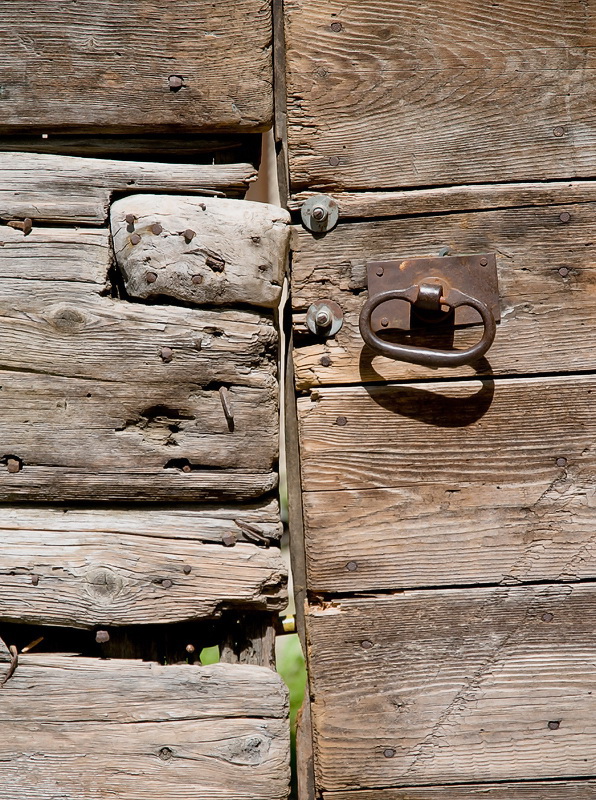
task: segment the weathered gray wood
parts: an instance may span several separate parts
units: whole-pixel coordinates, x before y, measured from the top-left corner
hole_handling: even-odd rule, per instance
[[[593,301],[595,276],[592,251],[596,233],[594,201],[579,204],[516,208],[341,224],[326,236],[318,237],[298,228],[294,238],[292,303],[295,311],[295,361],[297,386],[302,389],[318,384],[351,383],[473,374],[480,373],[511,374],[584,371],[596,368],[596,349],[586,347],[586,337],[596,324],[596,305]],[[451,254],[496,252],[501,302],[501,322],[494,342],[485,360],[475,367],[431,369],[380,357],[364,345],[358,329],[358,316],[367,297],[365,264],[368,260],[436,256],[447,246]],[[325,340],[298,335],[305,330],[304,314],[312,301],[326,298],[336,300],[344,310],[344,325],[334,339]],[[465,348],[480,339],[481,329],[474,327],[456,332],[455,347]],[[426,333],[419,343],[446,348],[450,346],[444,337],[436,339]],[[569,213],[569,221],[563,221],[559,215]]]
[[[596,93],[593,75],[593,46],[596,36],[593,18],[580,0],[542,5],[540,27],[531,24],[537,9],[533,0],[518,0],[488,9],[478,0],[467,4],[435,0],[422,4],[384,0],[332,0],[323,7],[317,0],[288,0],[286,31],[288,70],[288,124],[291,176],[294,189],[328,187],[359,190],[488,181],[534,180],[593,176],[596,166],[595,136],[590,116]]]
[[[115,512],[111,521],[106,510],[68,512],[44,509],[21,509],[17,507],[0,513],[0,534],[3,544],[0,560],[0,621],[80,627],[169,623],[218,616],[226,609],[281,610],[287,603],[287,573],[278,548],[265,548],[243,541],[229,547],[200,541],[200,531],[212,522],[207,511],[186,512],[186,524],[195,528],[182,533],[175,528],[179,516],[162,511],[154,522],[149,512]],[[240,509],[228,509],[227,541],[241,540],[243,519],[248,516]],[[117,522],[123,515],[128,524],[123,531]],[[79,529],[76,519],[82,516],[87,525]],[[160,522],[171,535],[161,535]],[[63,518],[61,525],[56,518],[59,513]]]
[[[228,0],[214,4],[206,0],[193,0],[164,9],[159,0],[133,0],[125,5],[115,0],[105,0],[75,8],[55,3],[42,3],[33,7],[24,0],[4,0],[0,6],[4,24],[0,42],[0,66],[3,76],[3,112],[0,129],[5,132],[34,127],[48,130],[104,132],[170,132],[174,144],[183,131],[257,131],[267,129],[272,119],[271,13],[269,5],[256,0]],[[170,76],[183,78],[182,88],[170,87]]]
[[[276,632],[275,623],[279,618],[272,614],[250,614],[235,615],[231,622],[231,626],[220,647],[220,661],[224,663],[235,663],[255,665],[275,669],[275,644]]]
[[[455,590],[414,591],[396,595],[343,599],[311,607],[308,617],[312,706],[316,742],[318,787],[327,792],[429,784],[592,776],[596,737],[596,667],[594,663],[593,631],[596,621],[595,584]]]
[[[218,305],[247,304],[272,308],[278,305],[286,266],[290,235],[290,215],[283,209],[264,203],[216,198],[195,198],[161,195],[132,195],[115,202],[111,208],[110,215],[116,260],[124,278],[126,291],[130,296],[144,299],[154,296],[168,296],[196,305]],[[126,221],[134,216],[134,224]]]
[[[529,781],[514,783],[414,787],[385,789],[330,792],[323,792],[322,797],[326,800],[481,800],[546,800],[593,800],[596,792],[596,780],[543,781],[539,782]]]
[[[10,662],[11,658],[10,652],[7,646],[4,641],[0,637],[0,663]]]
[[[350,592],[407,587],[549,580],[571,581],[596,577],[594,530],[596,519],[596,421],[594,417],[595,376],[567,377],[463,382],[320,389],[318,401],[299,399],[299,410],[309,586],[310,591]]]
[[[242,195],[257,174],[252,164],[209,165],[160,163],[89,158],[33,153],[0,153],[0,218],[5,219],[30,217],[34,221],[98,225],[106,223],[110,201],[114,192],[137,192],[164,191],[199,194],[201,189],[219,190],[232,195]]]
[[[596,194],[596,185],[594,180],[539,183],[487,184],[476,184],[425,189],[413,189],[402,191],[370,192],[327,192],[339,206],[340,219],[358,218],[362,219],[433,213],[443,213],[512,207],[552,205],[593,201]],[[288,206],[291,211],[298,211],[306,199],[320,192],[305,191],[296,194],[289,201]]]
[[[0,723],[4,732],[0,745],[0,799],[10,800],[20,796],[33,800],[89,800],[111,796],[124,800],[144,800],[150,793],[166,800],[190,800],[197,797],[242,800],[285,800],[289,781],[289,734],[287,692],[280,677],[266,668],[220,664],[203,668],[187,665],[166,666],[125,660],[105,661],[56,655],[22,656],[16,672],[0,692]]]

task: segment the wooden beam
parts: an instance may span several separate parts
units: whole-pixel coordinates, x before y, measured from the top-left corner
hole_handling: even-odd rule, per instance
[[[323,800],[477,800],[481,798],[485,800],[547,800],[593,800],[596,789],[596,780],[586,779],[582,780],[528,781],[513,783],[459,785],[414,787],[399,789],[392,788],[386,789],[327,792],[322,793]]]

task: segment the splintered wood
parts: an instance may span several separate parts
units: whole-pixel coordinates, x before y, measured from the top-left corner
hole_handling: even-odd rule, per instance
[[[21,797],[31,800],[91,800],[111,796],[124,800],[144,800],[151,793],[165,800],[190,800],[197,797],[223,800],[285,800],[289,778],[289,738],[287,691],[280,677],[268,668],[222,664],[200,668],[188,665],[161,665],[121,659],[104,661],[64,655],[21,656],[16,671],[0,691],[0,722],[3,732],[0,742],[0,799],[9,800]]]

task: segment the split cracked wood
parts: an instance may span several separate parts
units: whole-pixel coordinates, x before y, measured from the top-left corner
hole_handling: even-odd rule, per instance
[[[492,380],[319,389],[317,401],[301,397],[298,403],[300,425],[306,546],[310,591],[327,593],[398,589],[411,587],[550,580],[596,579],[596,546],[593,539],[596,514],[596,422],[593,411],[596,383],[595,376],[576,377],[570,382],[566,377],[519,380]],[[337,425],[340,415],[347,423]]]
[[[312,710],[316,733],[318,787],[332,800],[336,791],[345,800],[357,789],[381,790],[393,800],[401,797],[388,788],[421,784],[531,780],[591,776],[596,742],[596,692],[593,639],[596,621],[595,584],[585,584],[413,591],[387,596],[341,599],[308,609],[311,688],[315,695]]]
[[[166,191],[200,194],[202,189],[223,191],[227,194],[242,196],[256,176],[256,171],[251,164],[228,164],[216,165],[161,163],[76,157],[46,154],[13,152],[0,154],[0,218],[5,219],[30,217],[33,221],[101,225],[106,223],[111,199],[114,192]]]
[[[7,800],[25,796],[28,800],[50,800],[58,795],[65,800],[93,800],[100,796],[114,795],[123,800],[144,800],[149,792],[167,800],[188,800],[197,796],[225,800],[286,800],[289,781],[289,737],[287,691],[280,677],[267,668],[219,664],[208,667],[184,665],[165,666],[121,659],[107,661],[63,655],[21,656],[18,670],[0,692],[0,724],[4,733],[0,745],[0,799]],[[32,705],[35,710],[35,725],[31,721]]]
[[[74,7],[53,3],[30,4],[24,0],[3,0],[0,7],[4,24],[0,40],[0,66],[3,76],[3,115],[0,128],[5,133],[26,129],[112,133],[170,132],[173,150],[182,132],[257,131],[267,130],[272,120],[272,90],[271,7],[260,0],[226,0],[215,4],[206,0],[188,0],[182,5],[168,6],[167,14],[159,0],[131,0],[125,6],[117,0],[106,0]]]
[[[541,5],[540,27],[531,25],[537,11],[533,0],[516,0],[488,9],[478,0],[465,4],[435,0],[422,4],[381,0],[331,0],[323,6],[315,0],[289,0],[285,3],[288,74],[288,143],[292,189],[326,188],[356,190],[471,183],[481,181],[544,180],[552,178],[592,177],[596,168],[596,140],[591,118],[596,92],[593,71],[594,21],[581,0],[553,1]]]
[[[111,207],[111,224],[116,260],[124,278],[126,291],[130,296],[144,299],[155,296],[168,296],[195,305],[223,305],[244,304],[276,308],[280,299],[282,282],[285,275],[290,235],[290,216],[284,209],[263,203],[215,198],[192,198],[156,195],[133,195],[117,201]]]
[[[4,544],[0,560],[0,621],[78,627],[164,624],[218,616],[227,609],[280,610],[287,604],[287,573],[278,548],[264,548],[242,541],[222,551],[222,544],[202,542],[201,538],[218,537],[217,528],[241,538],[242,532],[239,526],[243,519],[266,518],[271,529],[280,525],[270,520],[275,507],[273,503],[268,510],[236,508],[179,512],[159,511],[155,519],[149,510],[128,511],[24,508],[0,509],[0,533]],[[216,526],[214,534],[209,530],[214,521]],[[187,530],[178,528],[181,520]]]

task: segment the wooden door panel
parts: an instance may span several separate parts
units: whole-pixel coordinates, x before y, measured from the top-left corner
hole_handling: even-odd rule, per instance
[[[225,0],[217,3],[195,0],[165,6],[157,0],[132,0],[124,4],[116,0],[65,4],[54,2],[31,3],[20,0],[2,0],[0,11],[4,23],[0,40],[0,71],[2,75],[2,117],[0,130],[5,133],[29,128],[94,132],[171,132],[174,150],[176,138],[181,131],[265,131],[272,119],[271,6],[258,0]]]
[[[536,24],[536,5],[528,0],[510,0],[489,8],[478,0],[461,4],[435,0],[423,4],[390,0],[332,0],[323,7],[314,0],[287,1],[286,33],[288,68],[288,136],[292,189],[332,187],[349,191],[475,182],[550,179],[592,175],[596,166],[592,112],[596,90],[593,74],[593,48],[596,38],[591,3],[550,1],[540,6],[540,25]]]
[[[493,209],[441,214],[444,207],[442,193],[425,198],[422,206],[412,206],[412,216],[341,223],[324,237],[315,237],[308,231],[296,227],[294,237],[292,305],[295,313],[295,364],[298,388],[305,389],[321,384],[351,383],[481,374],[523,374],[582,371],[596,368],[596,350],[583,346],[596,322],[594,247],[596,202],[592,188],[584,187],[582,203],[566,203],[564,190],[555,204],[501,209],[495,207],[501,199],[499,193],[490,200],[481,191],[478,202],[492,202]],[[366,261],[437,256],[446,249],[453,255],[491,252],[496,254],[502,319],[494,343],[484,361],[472,367],[429,369],[375,355],[363,342],[358,327],[359,313],[367,298]],[[324,340],[308,334],[303,320],[311,302],[327,298],[337,301],[344,312],[344,325],[334,338]],[[455,332],[454,345],[463,349],[480,339],[481,329],[474,327]],[[425,332],[424,343],[449,348],[450,343]],[[470,189],[467,206],[472,207],[476,190]],[[528,198],[520,188],[518,203],[530,202]],[[555,200],[555,186],[543,193]],[[374,215],[375,206],[368,205],[369,215]]]
[[[220,800],[285,800],[289,776],[289,728],[287,722],[287,692],[280,677],[267,668],[222,664],[201,668],[185,664],[165,666],[122,659],[104,660],[56,655],[21,656],[18,668],[1,690],[0,719],[5,734],[0,744],[0,797],[4,800],[22,795],[30,800],[47,800],[58,796],[67,800],[92,800],[103,795],[124,800],[141,800],[149,793],[170,800],[192,795]],[[35,702],[35,724],[31,723],[31,703]]]
[[[596,751],[596,677],[594,667],[593,631],[595,623],[594,584],[586,584],[456,590],[415,591],[365,598],[339,598],[310,607],[307,619],[312,683],[315,699],[311,709],[316,730],[318,785],[327,792],[427,784],[592,776]]]

